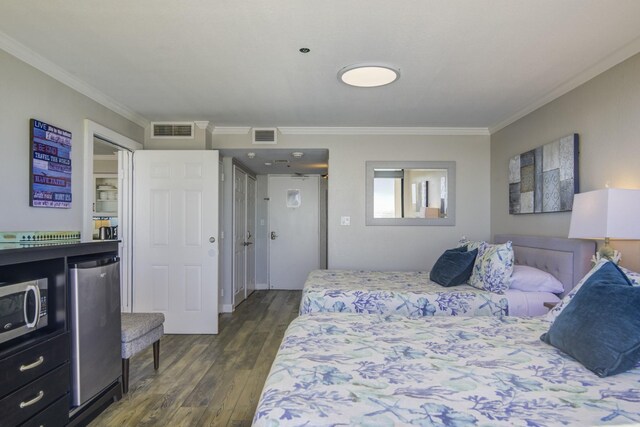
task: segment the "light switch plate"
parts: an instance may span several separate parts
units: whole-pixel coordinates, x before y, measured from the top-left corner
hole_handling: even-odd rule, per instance
[[[340,224],[343,226],[350,226],[350,216],[343,216],[342,215]]]

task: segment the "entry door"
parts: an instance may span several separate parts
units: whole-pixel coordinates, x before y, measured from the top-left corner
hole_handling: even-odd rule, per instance
[[[246,188],[247,174],[240,169],[234,166],[234,264],[234,278],[233,282],[234,292],[234,306],[236,306],[245,299],[245,284],[246,272],[245,257],[246,217]]]
[[[256,179],[250,176],[247,176],[246,217],[246,239],[245,243],[246,247],[246,295],[249,296],[255,289],[256,282],[255,259],[255,241],[256,219]]]
[[[305,177],[269,176],[269,222],[271,229],[269,253],[270,263],[270,289],[302,289],[309,272],[320,268],[319,235],[319,176]]]
[[[216,334],[218,330],[218,151],[162,151],[150,150],[134,152],[134,171],[133,312],[162,312],[165,316],[164,332],[175,334]]]

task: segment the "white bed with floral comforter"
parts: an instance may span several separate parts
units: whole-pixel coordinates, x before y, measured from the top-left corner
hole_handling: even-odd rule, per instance
[[[560,351],[540,341],[539,336],[548,330],[549,323],[542,318],[488,317],[444,317],[412,319],[400,316],[318,313],[296,318],[287,331],[262,393],[254,419],[254,426],[336,426],[341,425],[382,426],[415,425],[424,426],[528,426],[624,424],[640,423],[640,364],[630,371],[612,377],[600,378]]]
[[[388,314],[398,314],[410,317],[445,316],[493,316],[516,315],[540,315],[546,313],[543,302],[556,302],[560,299],[552,293],[544,292],[524,292],[508,290],[503,295],[465,285],[450,287],[444,287],[430,280],[428,272],[391,272],[348,270],[315,270],[310,273],[304,286],[299,313],[304,314],[322,312],[342,312]]]

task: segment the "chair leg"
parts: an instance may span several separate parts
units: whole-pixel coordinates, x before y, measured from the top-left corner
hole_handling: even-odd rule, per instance
[[[128,393],[129,383],[129,360],[128,358],[126,359],[122,359],[122,384],[123,394],[127,394]]]
[[[153,351],[154,365],[154,369],[157,370],[159,369],[159,365],[160,347],[160,340],[157,340],[157,341],[153,343]]]

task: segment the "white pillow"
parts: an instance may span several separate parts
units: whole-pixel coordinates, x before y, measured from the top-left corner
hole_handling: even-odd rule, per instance
[[[562,284],[559,280],[549,273],[533,267],[524,265],[514,265],[513,272],[511,276],[511,280],[510,289],[520,290],[526,292],[547,292],[559,294],[565,291]]]

